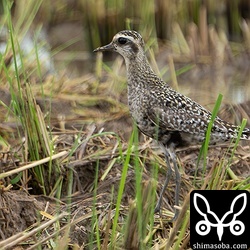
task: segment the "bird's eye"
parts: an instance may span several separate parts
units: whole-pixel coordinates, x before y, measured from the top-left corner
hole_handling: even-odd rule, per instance
[[[117,40],[119,44],[123,44],[127,43],[128,39],[123,37],[119,37],[121,38],[117,38],[119,39]]]

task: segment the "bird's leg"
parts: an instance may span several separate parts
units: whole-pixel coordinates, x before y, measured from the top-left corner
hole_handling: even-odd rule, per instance
[[[162,201],[163,200],[163,196],[167,187],[172,174],[171,163],[170,165],[169,156],[170,156],[168,152],[165,156],[166,158],[166,164],[168,169],[167,172],[165,181],[160,193],[160,195],[158,200],[154,211],[155,211],[155,213],[159,212],[160,213]]]
[[[176,183],[175,190],[175,206],[179,206],[179,199],[180,187],[180,183],[181,179],[179,171],[177,164],[177,160],[176,156],[174,152],[172,152],[170,153],[172,161],[174,166],[175,176],[175,185]],[[174,217],[173,216],[172,221],[176,220],[178,216],[179,212],[179,210],[175,208],[174,212],[175,210]]]
[[[164,150],[165,154],[166,162],[166,164],[168,168],[165,181],[155,208],[155,213],[158,212],[160,212],[161,208],[162,200],[163,200],[163,196],[167,187],[172,174],[172,171],[170,162],[170,158],[173,164],[175,173],[175,184],[176,182],[175,191],[175,205],[178,206],[179,206],[179,201],[180,183],[180,175],[177,164],[176,156],[174,152],[169,152],[168,150]],[[178,216],[179,211],[175,207],[175,211],[174,216],[171,221],[174,221]]]

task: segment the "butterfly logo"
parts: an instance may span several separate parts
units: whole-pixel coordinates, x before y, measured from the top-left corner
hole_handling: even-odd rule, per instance
[[[206,198],[202,195],[198,193],[195,193],[193,199],[193,203],[196,210],[203,218],[203,219],[196,223],[195,229],[198,234],[202,236],[208,235],[212,227],[217,228],[217,234],[220,242],[221,242],[225,227],[229,227],[231,233],[236,236],[243,234],[245,230],[245,226],[242,221],[236,219],[243,212],[246,207],[247,203],[247,197],[246,193],[240,194],[234,198],[231,204],[230,210],[223,215],[220,220],[217,215],[212,211],[211,212],[210,206]],[[243,205],[237,212],[237,208],[235,205],[240,202],[240,199],[243,199]],[[231,218],[230,222],[224,222],[230,219]],[[199,208],[198,202],[200,206]],[[202,205],[203,202],[203,206],[200,205]]]

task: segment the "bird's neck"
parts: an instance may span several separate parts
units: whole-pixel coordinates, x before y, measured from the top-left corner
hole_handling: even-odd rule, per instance
[[[151,75],[155,75],[145,55],[141,55],[130,59],[125,59],[126,68],[127,70],[128,86],[130,89],[139,88],[144,88],[148,86],[148,84],[147,77]]]

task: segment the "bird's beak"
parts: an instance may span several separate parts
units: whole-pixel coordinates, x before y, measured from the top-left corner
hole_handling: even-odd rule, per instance
[[[110,51],[113,51],[115,48],[113,44],[114,43],[111,43],[104,46],[100,47],[99,47],[92,52],[95,52]]]

